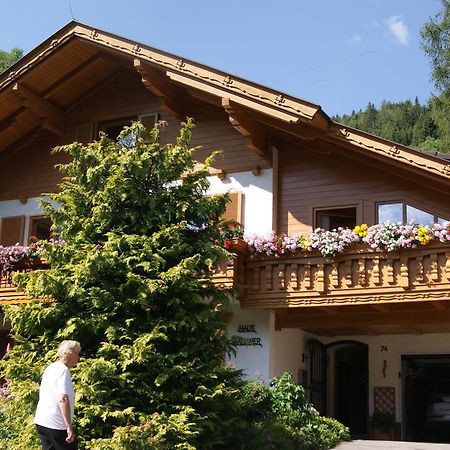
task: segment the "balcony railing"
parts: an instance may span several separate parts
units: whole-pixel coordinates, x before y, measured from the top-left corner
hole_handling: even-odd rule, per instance
[[[31,259],[29,260],[24,260],[16,264],[13,269],[0,271],[0,304],[14,304],[24,302],[29,300],[29,297],[23,292],[18,291],[12,280],[12,274],[15,272],[25,272],[34,270],[43,269],[49,267],[44,262],[38,259]]]
[[[260,308],[275,308],[370,304],[379,304],[393,302],[437,301],[450,299],[450,246],[436,241],[416,249],[407,249],[389,253],[383,253],[370,249],[366,244],[357,244],[333,258],[311,253],[301,253],[276,257],[247,257],[243,265],[243,283],[240,289],[240,300],[243,307]]]
[[[15,272],[24,272],[41,269],[44,269],[48,267],[45,263],[38,259],[34,260],[30,259],[16,264],[12,270],[0,271],[0,304],[16,304],[28,301],[30,298],[23,292],[18,291],[12,280],[12,274]],[[236,285],[237,281],[236,277],[238,272],[236,268],[239,263],[239,259],[233,258],[221,264],[214,273],[212,279],[219,287],[230,288]]]
[[[381,305],[387,303],[398,303],[428,301],[436,303],[442,300],[450,300],[450,246],[436,241],[416,249],[410,249],[387,253],[377,252],[362,244],[356,244],[334,258],[324,257],[318,253],[300,253],[275,257],[249,256],[241,247],[237,250],[237,256],[220,266],[213,275],[213,281],[219,285],[227,288],[236,287],[242,306],[252,308],[280,308],[351,305]],[[18,291],[12,282],[11,275],[13,271],[2,271],[0,275],[0,303],[18,303],[29,300],[26,294]],[[14,271],[21,272],[47,268],[41,260],[28,260],[15,267]]]

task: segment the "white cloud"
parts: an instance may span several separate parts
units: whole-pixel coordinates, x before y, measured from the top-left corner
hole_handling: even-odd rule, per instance
[[[348,41],[350,43],[358,43],[362,41],[362,37],[359,34],[355,33],[354,33]]]
[[[392,16],[385,20],[386,25],[388,26],[389,30],[396,40],[396,41],[402,45],[407,45],[409,41],[410,37],[409,32],[407,27],[400,16]]]

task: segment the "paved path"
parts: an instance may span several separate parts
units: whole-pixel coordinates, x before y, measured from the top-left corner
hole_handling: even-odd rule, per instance
[[[419,443],[413,442],[391,441],[358,440],[341,444],[334,449],[337,450],[450,450],[450,444]]]

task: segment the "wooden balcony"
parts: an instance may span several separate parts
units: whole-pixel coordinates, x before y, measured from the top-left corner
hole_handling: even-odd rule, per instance
[[[37,259],[35,260],[31,260],[23,261],[16,265],[13,270],[4,271],[0,271],[0,304],[18,304],[29,301],[31,299],[23,292],[18,291],[12,281],[12,276],[13,272],[24,272],[34,270],[43,269],[49,266]]]
[[[450,331],[450,245],[434,242],[420,248],[388,253],[377,252],[362,244],[355,245],[334,258],[324,257],[319,254],[302,253],[277,257],[249,257],[245,259],[239,296],[241,304],[244,308],[273,309],[276,315],[276,328],[292,327],[299,328],[319,334],[351,334],[362,331],[366,334],[379,334],[380,328],[385,333]]]
[[[31,299],[23,292],[19,292],[12,281],[12,276],[13,272],[23,272],[47,268],[49,266],[38,260],[30,260],[19,264],[12,270],[4,271],[0,271],[0,304],[18,304],[29,301]],[[237,258],[224,262],[214,273],[212,279],[219,287],[227,288],[231,288],[236,285],[237,281],[236,277],[238,272],[235,268],[239,262]]]

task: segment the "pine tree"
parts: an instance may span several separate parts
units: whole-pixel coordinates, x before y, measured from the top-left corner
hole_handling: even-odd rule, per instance
[[[194,150],[189,146],[192,123],[183,124],[176,144],[164,146],[159,144],[160,124],[148,135],[139,123],[125,129],[116,143],[105,137],[86,146],[76,143],[57,149],[69,153],[73,160],[59,168],[67,175],[57,192],[43,205],[62,241],[46,245],[45,256],[51,268],[17,276],[15,281],[35,299],[51,296],[51,301],[34,300],[27,305],[9,308],[6,313],[16,343],[1,366],[15,397],[0,417],[0,448],[15,450],[36,449],[36,438],[31,422],[36,402],[40,374],[45,366],[55,359],[55,350],[59,341],[72,338],[82,343],[82,360],[72,373],[77,393],[76,424],[83,449],[191,449],[228,448],[240,425],[235,398],[240,381],[238,372],[223,365],[223,355],[230,349],[220,312],[228,294],[211,283],[211,271],[226,254],[218,243],[218,224],[227,202],[224,196],[205,196],[207,188],[207,168],[195,172]]]

